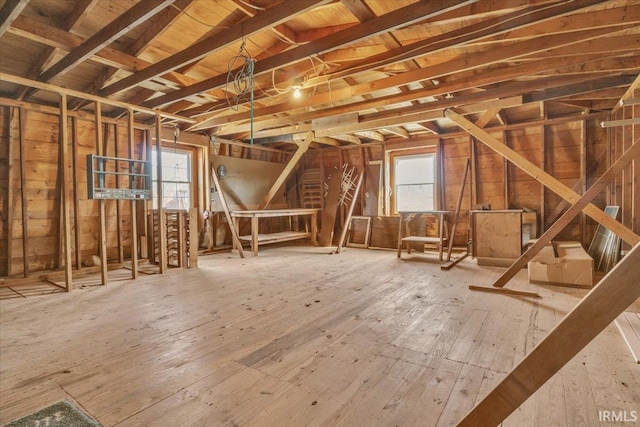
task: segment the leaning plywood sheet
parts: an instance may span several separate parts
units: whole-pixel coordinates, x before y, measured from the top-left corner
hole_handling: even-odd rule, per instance
[[[628,346],[637,364],[640,364],[640,313],[624,312],[614,321]]]

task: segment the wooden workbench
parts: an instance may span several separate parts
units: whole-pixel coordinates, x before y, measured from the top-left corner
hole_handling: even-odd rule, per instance
[[[314,246],[316,244],[317,228],[317,213],[320,209],[304,208],[298,208],[294,209],[253,210],[237,211],[232,211],[231,215],[238,230],[239,218],[251,218],[251,235],[245,235],[239,237],[241,241],[249,241],[254,256],[258,255],[258,246],[262,244],[267,244],[309,238]],[[306,216],[310,216],[310,226],[304,231],[287,231],[265,234],[259,234],[259,218]]]

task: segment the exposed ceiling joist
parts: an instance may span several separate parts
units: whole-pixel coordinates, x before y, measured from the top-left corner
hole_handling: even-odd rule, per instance
[[[243,24],[234,26],[223,33],[202,41],[167,58],[158,62],[147,68],[110,85],[104,88],[99,92],[101,96],[108,96],[130,88],[142,82],[174,70],[199,59],[203,58],[217,50],[237,42],[259,31],[281,23],[316,6],[326,3],[331,0],[299,0],[293,3],[287,2],[281,3],[243,22]],[[188,96],[215,88],[211,87],[188,94]]]
[[[138,3],[107,25],[101,30],[72,51],[59,61],[48,69],[38,77],[38,81],[48,82],[57,76],[67,71],[76,65],[89,58],[115,40],[119,38],[163,9],[175,0],[148,0],[143,2]]]
[[[357,25],[279,54],[270,57],[256,63],[254,70],[254,75],[259,75],[270,71],[337,48],[361,40],[398,28],[407,26],[431,16],[435,16],[453,8],[474,2],[475,0],[456,1],[452,0],[442,0],[438,2],[422,2],[399,9],[369,21],[364,24]],[[156,98],[145,103],[145,106],[158,107],[210,89],[221,87],[226,83],[227,75],[219,75],[175,92]]]
[[[30,1],[28,0],[6,0],[6,1],[0,10],[0,37],[8,30],[11,25],[20,14]]]

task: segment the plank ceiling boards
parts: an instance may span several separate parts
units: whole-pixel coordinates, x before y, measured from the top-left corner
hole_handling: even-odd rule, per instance
[[[229,60],[236,55],[243,39],[248,52],[256,59],[255,123],[257,128],[283,129],[279,136],[286,136],[292,121],[302,127],[312,119],[344,115],[336,106],[350,106],[353,112],[382,111],[408,104],[437,102],[439,97],[452,97],[452,102],[476,88],[483,90],[521,80],[527,82],[527,88],[519,90],[533,102],[540,100],[560,102],[565,98],[563,115],[578,114],[592,106],[599,111],[612,106],[619,90],[624,90],[625,80],[616,80],[604,89],[588,82],[598,78],[612,78],[637,74],[637,24],[640,19],[640,5],[637,1],[531,2],[424,1],[384,2],[353,0],[341,2],[312,1],[306,6],[296,1],[299,11],[271,2],[257,2],[185,0],[160,2],[136,13],[138,2],[95,1],[85,5],[90,10],[73,21],[72,10],[66,5],[52,6],[43,0],[32,0],[14,20],[0,40],[8,58],[0,67],[3,72],[34,78],[34,69],[43,68],[43,58],[52,47],[64,47],[55,51],[39,77],[70,88],[193,115],[203,121],[199,128],[227,138],[245,137],[249,106],[245,101],[238,112],[229,111],[225,93]],[[55,29],[75,42],[47,46],[47,36],[34,37],[37,26],[24,27],[22,17]],[[570,84],[577,66],[583,74],[583,85],[575,84],[562,93],[538,93],[546,76],[556,76],[558,85]],[[277,93],[294,85],[301,85],[303,97],[296,103]],[[410,122],[395,128],[411,136],[429,131]],[[520,121],[536,119],[531,111],[518,116],[519,107],[505,108],[506,116],[513,110]],[[52,99],[39,92],[28,99],[53,103]],[[294,119],[276,119],[282,110],[296,113]],[[382,124],[374,123],[373,129],[390,136]],[[27,56],[15,53],[24,46],[34,52]],[[438,126],[452,129],[448,122],[432,118]],[[118,33],[118,22],[135,24]],[[1,91],[15,94],[20,88],[10,87]],[[301,114],[312,106],[313,116]],[[486,98],[505,96],[497,93]],[[490,73],[485,79],[473,79]],[[208,113],[200,118],[204,107]]]

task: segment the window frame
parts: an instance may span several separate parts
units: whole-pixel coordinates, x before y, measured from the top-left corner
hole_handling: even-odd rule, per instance
[[[439,189],[439,184],[440,168],[437,150],[435,146],[414,149],[388,151],[389,178],[388,196],[390,215],[399,215],[397,207],[396,163],[396,159],[405,157],[433,156],[434,161],[433,200],[434,198],[433,210],[438,210],[440,202]]]
[[[190,181],[165,180],[166,173],[162,173],[163,197],[163,206],[165,204],[164,190],[165,184],[188,184],[189,192],[189,202],[187,207],[183,208],[170,208],[162,207],[162,209],[171,210],[188,210],[196,205],[196,196],[194,189],[195,182],[198,177],[193,175],[198,172],[195,167],[195,157],[197,153],[190,147],[181,146],[177,147],[163,145],[161,148],[161,153],[170,154],[179,154],[188,156],[187,167],[187,173]],[[152,188],[153,192],[152,203],[152,209],[158,209],[157,203],[158,201],[157,188],[158,184],[157,175],[152,173]],[[150,152],[152,164],[152,170],[157,167],[157,147],[152,146]],[[165,171],[169,168],[164,160],[162,163],[162,171]]]

